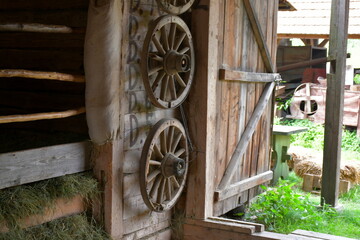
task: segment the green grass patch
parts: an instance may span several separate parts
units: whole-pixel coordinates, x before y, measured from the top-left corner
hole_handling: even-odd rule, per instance
[[[0,240],[68,240],[72,239],[81,240],[109,240],[110,238],[104,231],[103,229],[96,225],[93,219],[88,217],[84,214],[81,214],[59,219],[40,225],[23,230],[18,229],[7,233],[0,234]]]
[[[319,207],[320,200],[320,196],[316,196],[302,192],[299,188],[301,185],[301,179],[297,177],[292,172],[287,180],[281,180],[277,186],[273,187],[262,187],[266,191],[258,196],[256,200],[248,209],[245,215],[245,220],[264,224],[270,231],[287,234],[299,229],[324,233],[358,239],[360,239],[360,186],[353,187],[348,193],[344,194],[340,197],[340,205],[343,206],[343,210],[337,212],[328,206]]]
[[[14,229],[18,228],[18,220],[35,214],[43,214],[46,208],[52,208],[57,198],[63,198],[70,199],[79,194],[89,201],[98,196],[99,191],[97,182],[90,173],[82,173],[80,174],[66,175],[66,176],[50,179],[38,182],[0,190],[0,222],[5,222],[10,229]]]

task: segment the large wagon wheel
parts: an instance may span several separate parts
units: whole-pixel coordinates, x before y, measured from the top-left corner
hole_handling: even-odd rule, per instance
[[[161,9],[170,14],[179,15],[187,11],[192,5],[195,1],[196,0],[157,0],[157,2]]]
[[[184,187],[186,179],[188,167],[188,151],[185,131],[181,123],[175,119],[162,119],[154,125],[154,126],[150,131],[144,145],[142,152],[140,166],[140,187],[142,196],[145,203],[151,210],[159,212],[167,210],[173,207],[180,195]]]
[[[164,16],[157,19],[150,27],[147,33],[142,51],[141,68],[144,85],[148,96],[151,102],[156,106],[160,108],[174,108],[178,106],[184,101],[188,94],[193,80],[194,72],[195,58],[191,34],[185,23],[181,18],[174,16]]]
[[[317,109],[317,103],[315,97],[311,95],[311,86],[316,85],[317,84],[309,83],[305,83],[301,84],[295,89],[293,99],[296,108],[304,114],[307,115],[311,115],[315,113]],[[305,95],[303,95],[302,91],[299,91],[305,88]],[[303,104],[305,106],[302,106],[302,102]]]

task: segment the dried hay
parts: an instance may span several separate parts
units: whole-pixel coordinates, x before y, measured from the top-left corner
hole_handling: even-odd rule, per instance
[[[292,153],[292,159],[289,163],[289,167],[294,169],[296,175],[303,178],[304,174],[322,175],[322,163],[314,159],[309,159],[305,156],[301,156],[298,154]],[[341,166],[340,173],[340,179],[343,180],[348,181],[354,184],[360,184],[360,162],[356,161],[352,161],[350,162],[346,162]]]

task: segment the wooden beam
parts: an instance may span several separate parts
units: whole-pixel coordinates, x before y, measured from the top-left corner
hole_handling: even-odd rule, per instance
[[[28,32],[49,33],[72,33],[73,29],[70,27],[59,25],[52,25],[33,23],[3,23],[1,24],[0,25],[0,32]]]
[[[244,224],[216,220],[214,219],[209,218],[204,220],[190,219],[186,219],[186,224],[190,224],[204,227],[208,228],[226,230],[241,233],[250,234],[255,233],[255,226]]]
[[[329,34],[299,34],[279,33],[278,32],[277,37],[281,39],[288,38],[299,38],[316,39],[327,39],[329,38]],[[349,34],[348,37],[348,39],[360,39],[360,34]]]
[[[325,47],[325,46],[329,41],[329,39],[325,39],[320,43],[319,42],[318,47]]]
[[[221,201],[228,198],[241,193],[242,192],[262,184],[269,181],[273,178],[273,173],[272,171],[268,171],[263,173],[262,173],[246,179],[230,185],[225,188],[225,189],[221,190],[217,190],[214,195],[215,201]]]
[[[269,82],[273,82],[281,79],[281,78],[280,74],[263,73],[249,72],[240,71],[234,70],[220,69],[219,72],[219,80],[233,81],[246,82],[264,83]]]
[[[56,219],[84,212],[86,208],[83,197],[78,195],[71,199],[67,199],[61,198],[56,200],[53,207],[46,209],[43,214],[33,215],[19,220],[19,224],[21,228],[26,228],[39,225],[48,222],[52,221]],[[9,229],[3,221],[0,225],[0,233],[4,233],[9,231]]]
[[[252,29],[255,36],[256,42],[257,40],[258,45],[265,67],[268,72],[273,73],[275,72],[275,69],[272,63],[271,57],[262,31],[261,26],[257,17],[254,9],[250,0],[243,0],[245,8],[246,11],[249,18]]]
[[[55,72],[34,71],[30,70],[18,69],[0,69],[0,77],[7,78],[17,77],[22,78],[40,79],[55,80],[61,81],[76,82],[85,82],[85,77],[82,75],[76,75],[63,73]]]
[[[331,74],[328,74],[326,101],[325,128],[322,184],[321,199],[322,204],[326,203],[336,207],[338,203],[340,169],[341,147],[341,141],[343,114],[346,64],[347,35],[348,31],[349,5],[349,0],[332,0],[331,13],[329,59],[335,59],[336,62],[333,61],[331,65]]]
[[[0,116],[0,124],[8,123],[23,122],[35,121],[39,120],[54,119],[65,118],[78,115],[85,113],[85,108],[83,107],[78,109],[56,112],[38,113],[32,114],[12,115],[4,116]]]
[[[22,151],[0,154],[0,189],[4,188],[33,182],[42,180],[85,171],[90,169],[90,162],[89,158],[90,152],[90,142],[78,142],[41,148]]]
[[[264,89],[262,94],[250,119],[249,120],[248,124],[245,129],[230,160],[230,162],[226,169],[225,173],[218,187],[218,190],[224,190],[229,183],[233,175],[239,166],[243,155],[245,152],[254,132],[257,125],[272,95],[275,86],[275,82],[271,82],[273,83],[268,83]]]
[[[233,219],[224,218],[220,217],[210,217],[209,220],[212,220],[222,222],[229,222],[238,224],[242,224],[252,226],[256,227],[255,228],[255,232],[261,232],[265,231],[265,226],[262,224],[250,222],[241,221]]]

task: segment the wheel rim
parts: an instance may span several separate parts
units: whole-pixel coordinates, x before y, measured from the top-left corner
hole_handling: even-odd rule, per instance
[[[140,187],[142,196],[145,203],[151,210],[159,212],[165,211],[173,207],[180,196],[185,184],[188,167],[188,151],[185,131],[181,123],[175,119],[162,119],[151,129],[146,140],[142,151],[140,173]]]
[[[142,74],[144,85],[148,96],[152,104],[160,108],[175,108],[181,104],[187,96],[191,87],[194,73],[195,58],[191,33],[183,20],[175,16],[164,16],[159,18],[150,26],[145,39],[143,48],[141,64]]]
[[[298,110],[304,114],[309,115],[316,113],[316,110],[313,111],[312,108],[312,102],[313,100],[316,104],[315,98],[311,95],[311,88],[312,86],[316,86],[316,84],[310,83],[301,83],[294,91],[294,99],[303,99],[303,100],[305,103],[304,110],[300,109],[300,106],[296,105],[295,106]],[[299,95],[299,91],[304,88],[306,89],[306,91],[305,96],[301,96]]]
[[[183,13],[187,11],[191,7],[195,0],[157,0],[157,2],[161,9],[170,14],[178,15]]]

